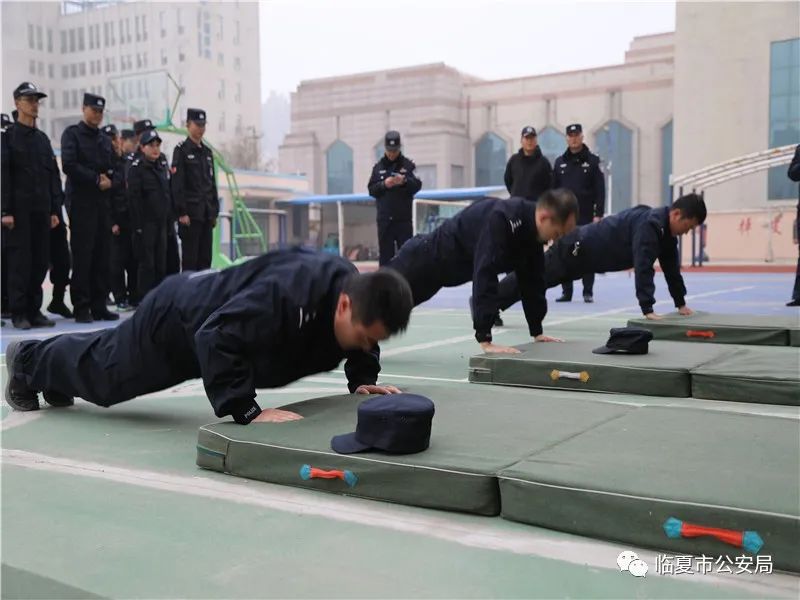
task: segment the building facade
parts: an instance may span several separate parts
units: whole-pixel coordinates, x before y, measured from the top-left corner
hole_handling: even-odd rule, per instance
[[[178,86],[183,89],[173,122],[181,125],[187,107],[203,107],[209,115],[207,138],[218,146],[229,144],[244,136],[255,136],[260,130],[260,76],[259,51],[258,2],[32,2],[4,1],[0,5],[2,23],[3,113],[13,110],[12,90],[22,81],[32,81],[49,95],[40,112],[40,126],[58,146],[62,130],[81,119],[82,96],[85,91],[101,94],[107,99],[107,122],[124,125],[142,117],[161,123],[175,102]]]

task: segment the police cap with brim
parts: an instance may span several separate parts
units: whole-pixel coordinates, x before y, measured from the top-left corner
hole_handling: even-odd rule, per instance
[[[359,404],[356,431],[333,437],[331,441],[331,448],[339,454],[348,454],[369,451],[380,451],[392,454],[412,454],[426,450],[430,442],[432,422],[435,410],[434,404],[430,399],[419,395],[403,393],[382,395],[370,398]]]
[[[40,99],[42,98],[46,98],[48,95],[40,91],[33,83],[29,82],[23,82],[15,89],[13,93],[13,97],[15,100],[21,97],[26,96],[34,96]]]
[[[115,125],[111,124],[105,126],[101,128],[102,133],[110,137],[115,137],[119,135],[119,132]]]
[[[105,110],[106,104],[105,98],[101,96],[93,94],[86,92],[83,97],[83,106],[87,106],[101,111]]]
[[[144,146],[150,144],[155,141],[161,142],[162,141],[158,133],[155,129],[149,129],[143,133],[140,139],[140,145]]]
[[[575,123],[577,124],[571,124],[566,127],[566,134],[569,135],[573,135],[578,134],[582,132],[582,126],[583,125]]]
[[[132,129],[122,129],[121,132],[121,138],[124,140],[131,139],[135,138],[135,131]]]
[[[193,108],[189,108],[187,111],[187,121],[192,121],[199,124],[206,124],[206,111],[202,109]]]
[[[134,122],[133,126],[135,135],[140,135],[145,131],[153,128],[152,120],[148,119],[145,119]]]
[[[610,331],[610,336],[605,346],[593,350],[592,352],[596,354],[612,354],[616,353],[633,354],[641,355],[649,353],[649,342],[653,339],[653,335],[649,330],[633,327],[626,327],[622,328],[612,328]]]
[[[533,126],[526,126],[522,129],[521,134],[521,136],[524,137],[532,136],[535,137],[537,136],[537,132]]]
[[[386,150],[393,151],[399,151],[401,148],[401,137],[399,132],[393,130],[386,133],[385,137],[385,141],[384,145]]]

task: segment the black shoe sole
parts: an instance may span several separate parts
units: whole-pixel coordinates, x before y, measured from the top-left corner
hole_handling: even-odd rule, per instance
[[[554,302],[561,303],[571,302],[572,301],[571,297],[570,299],[557,298]]]
[[[35,406],[25,405],[21,405],[15,402],[11,393],[11,384],[14,379],[12,367],[19,343],[21,342],[11,342],[7,347],[5,355],[7,374],[6,376],[7,380],[5,388],[5,400],[14,410],[22,412],[29,412],[35,410],[39,410],[38,398]]]
[[[51,406],[57,408],[64,408],[74,406],[74,398],[65,395],[57,392],[49,392],[45,391],[43,394],[44,400]]]
[[[74,318],[74,314],[70,310],[65,307],[63,309],[59,308],[55,309],[48,306],[46,310],[51,314],[60,316],[64,318],[69,319]]]

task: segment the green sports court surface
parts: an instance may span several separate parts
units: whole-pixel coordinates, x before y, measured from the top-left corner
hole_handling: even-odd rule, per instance
[[[646,534],[630,536],[644,544],[614,541],[613,523],[596,523],[593,531],[580,522],[582,503],[569,503],[554,492],[536,499],[544,504],[535,510],[512,489],[509,519],[370,500],[236,477],[196,467],[198,429],[216,421],[199,382],[193,381],[107,410],[79,401],[72,409],[17,413],[2,405],[2,598],[105,598],[412,597],[796,598],[800,592],[800,577],[787,572],[663,574],[656,569],[660,553]],[[382,381],[425,393],[443,406],[434,421],[447,418],[459,395],[482,394],[483,400],[533,419],[529,411],[513,407],[528,392],[547,405],[539,418],[553,422],[518,423],[513,431],[493,431],[513,453],[526,432],[538,459],[517,461],[502,474],[500,487],[524,488],[531,481],[570,481],[576,470],[566,467],[589,453],[580,476],[597,484],[619,478],[619,469],[642,472],[627,479],[630,495],[670,494],[667,477],[676,461],[691,472],[694,466],[720,460],[720,480],[704,484],[713,491],[741,467],[742,503],[770,514],[784,512],[800,467],[800,445],[759,461],[747,450],[756,438],[762,452],[776,451],[763,424],[773,422],[791,430],[800,419],[797,406],[678,397],[499,387],[468,383],[468,361],[476,352],[466,305],[468,287],[446,290],[414,312],[408,333],[384,345]],[[797,320],[799,314],[781,303],[791,286],[790,274],[699,274],[686,275],[690,306],[707,312],[757,314]],[[602,345],[610,329],[638,316],[632,282],[626,273],[597,277],[595,305],[551,303],[544,332],[578,342]],[[307,378],[284,389],[259,392],[261,407],[278,406],[345,392],[343,373],[336,371]],[[495,333],[497,343],[520,344],[528,341],[521,311],[516,307],[504,315],[506,326]],[[650,567],[644,579],[619,570],[616,557],[624,550],[634,550]],[[637,415],[653,414],[677,435],[644,436]],[[758,485],[771,485],[782,477],[772,462],[787,472],[785,498],[760,497]],[[502,461],[479,446],[473,461],[486,470],[502,467]],[[483,487],[479,513],[495,514],[491,489]],[[743,430],[738,444],[736,424],[744,416],[758,420],[757,428]],[[669,311],[663,280],[659,276],[657,311]],[[608,438],[619,441],[618,456],[596,444]],[[402,476],[386,485],[404,502]],[[701,415],[683,428],[678,413],[688,410]],[[3,328],[3,346],[23,335]],[[691,553],[678,546],[664,545],[670,555]],[[540,526],[540,519],[558,523],[559,530]],[[631,530],[644,525],[614,517]],[[591,427],[594,437],[584,438],[576,433]],[[442,423],[442,436],[459,434]],[[58,326],[58,332],[78,329],[71,323]],[[306,440],[310,450],[326,441]],[[458,467],[461,454],[445,458]],[[434,491],[446,500],[447,489]],[[640,460],[628,448],[638,448]]]

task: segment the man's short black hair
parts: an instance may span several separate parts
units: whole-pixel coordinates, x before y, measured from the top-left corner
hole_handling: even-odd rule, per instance
[[[683,195],[672,203],[671,210],[677,209],[681,211],[681,217],[687,219],[696,219],[698,224],[702,224],[706,219],[707,215],[707,209],[703,197],[695,193]]]
[[[541,207],[550,211],[554,214],[555,220],[559,223],[566,223],[570,216],[574,214],[576,219],[578,218],[578,202],[574,193],[566,188],[560,188],[545,191],[536,202],[537,208]]]
[[[391,336],[407,328],[413,306],[413,298],[410,286],[404,277],[392,269],[380,269],[374,272],[363,274],[353,274],[347,278],[342,291],[350,297],[352,305],[353,318],[366,326],[370,326],[376,321],[382,322]]]

